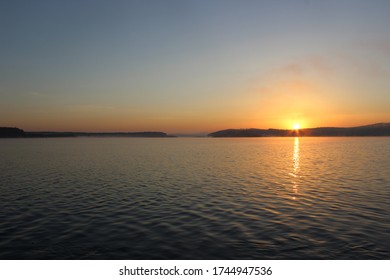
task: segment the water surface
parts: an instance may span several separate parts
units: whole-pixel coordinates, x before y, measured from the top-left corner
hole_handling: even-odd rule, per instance
[[[142,139],[124,138],[6,139],[0,139],[0,259],[390,259],[390,137],[372,138],[241,138],[233,139],[195,138]]]

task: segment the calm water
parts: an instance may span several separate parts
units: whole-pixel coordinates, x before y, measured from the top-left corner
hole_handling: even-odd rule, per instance
[[[0,139],[0,259],[7,259],[390,259],[390,138],[373,138],[282,138],[230,139],[191,138],[147,139],[121,138]]]

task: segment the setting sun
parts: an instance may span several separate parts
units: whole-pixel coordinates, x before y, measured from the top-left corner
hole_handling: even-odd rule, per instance
[[[299,123],[295,123],[294,125],[293,123],[293,129],[296,130],[300,129],[301,127]]]

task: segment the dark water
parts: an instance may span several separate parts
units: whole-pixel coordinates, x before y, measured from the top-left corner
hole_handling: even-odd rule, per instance
[[[284,138],[232,139],[172,139],[91,138],[61,139],[0,139],[0,259],[390,259],[390,138],[379,138]]]

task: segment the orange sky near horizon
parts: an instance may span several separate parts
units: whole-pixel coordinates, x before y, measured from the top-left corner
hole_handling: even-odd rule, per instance
[[[390,32],[389,1],[374,0],[370,1],[229,1],[222,3],[215,1],[175,1],[153,2],[148,1],[98,2],[84,0],[78,9],[64,1],[60,10],[54,2],[42,0],[40,5],[5,3],[0,10],[0,28],[2,32],[0,75],[0,126],[18,127],[27,131],[75,131],[98,132],[131,131],[161,131],[173,134],[182,133],[206,133],[229,128],[269,128],[292,129],[294,124],[299,124],[301,128],[330,126],[347,127],[390,121]]]

